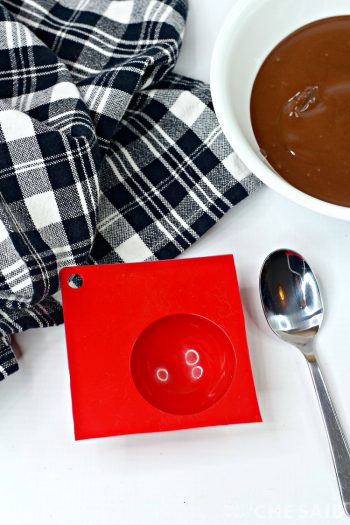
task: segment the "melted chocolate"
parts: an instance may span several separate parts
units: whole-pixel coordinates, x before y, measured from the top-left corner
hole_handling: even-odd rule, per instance
[[[275,170],[292,185],[307,193],[325,201],[350,207],[350,16],[340,16],[317,21],[301,28],[286,38],[272,51],[263,64],[254,83],[251,100],[251,117],[253,129],[258,143],[264,155]]]

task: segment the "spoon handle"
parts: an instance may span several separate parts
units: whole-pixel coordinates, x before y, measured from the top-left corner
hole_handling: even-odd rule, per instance
[[[320,368],[314,355],[305,355],[307,360],[314,384],[327,432],[340,492],[343,504],[346,513],[350,518],[350,450],[332,402]]]

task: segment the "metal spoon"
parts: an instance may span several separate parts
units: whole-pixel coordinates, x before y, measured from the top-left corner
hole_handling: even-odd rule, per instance
[[[268,256],[263,265],[260,276],[260,294],[265,315],[271,329],[283,340],[297,347],[303,354],[309,366],[327,432],[342,500],[346,514],[350,517],[350,450],[340,424],[316,358],[312,345],[313,340],[321,325],[324,311],[320,291],[315,277],[311,269],[303,257],[291,250],[283,249],[275,252]]]

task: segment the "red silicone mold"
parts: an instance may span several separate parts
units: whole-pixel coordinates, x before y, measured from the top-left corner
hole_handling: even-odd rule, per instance
[[[170,261],[65,268],[60,272],[70,374],[75,436],[78,439],[216,425],[261,421],[249,360],[241,302],[232,255]]]

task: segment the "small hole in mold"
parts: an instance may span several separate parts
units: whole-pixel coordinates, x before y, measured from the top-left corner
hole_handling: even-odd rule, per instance
[[[83,278],[78,274],[71,274],[68,278],[68,284],[70,288],[76,289],[81,288],[81,287],[83,283]]]

